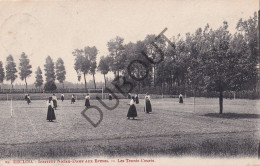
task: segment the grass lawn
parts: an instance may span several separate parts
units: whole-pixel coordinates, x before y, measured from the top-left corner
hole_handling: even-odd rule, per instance
[[[184,104],[179,104],[178,99],[170,98],[164,99],[152,99],[152,107],[153,111],[150,115],[143,112],[144,100],[140,99],[140,104],[136,104],[138,116],[135,120],[127,120],[126,115],[129,107],[127,99],[120,99],[118,107],[112,111],[107,110],[96,100],[90,100],[91,104],[99,107],[103,113],[103,121],[95,128],[81,115],[81,111],[85,108],[83,100],[79,100],[74,104],[70,104],[70,100],[65,100],[64,102],[58,101],[58,108],[55,112],[57,120],[54,122],[47,122],[46,118],[47,114],[47,108],[46,101],[42,100],[35,100],[29,105],[24,101],[13,101],[13,118],[10,117],[10,101],[0,101],[0,158],[57,158],[70,157],[93,156],[155,156],[159,155],[168,156],[200,156],[239,157],[257,157],[259,144],[260,132],[259,128],[260,116],[259,108],[260,104],[257,100],[250,100],[238,99],[234,100],[224,99],[224,114],[218,115],[219,107],[217,98],[196,98],[196,106],[194,112],[193,98],[188,98],[184,100]],[[95,122],[99,121],[99,113],[94,109],[88,109],[85,114]],[[111,101],[103,100],[109,106],[114,106],[115,100]]]

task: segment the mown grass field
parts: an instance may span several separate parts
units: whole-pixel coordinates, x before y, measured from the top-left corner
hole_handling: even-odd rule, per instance
[[[126,115],[129,107],[127,99],[120,99],[118,107],[113,110],[107,110],[96,100],[90,100],[91,104],[99,107],[103,113],[103,120],[97,127],[93,127],[80,113],[84,108],[84,100],[77,100],[75,104],[70,104],[70,100],[65,100],[64,102],[58,101],[58,108],[55,112],[57,120],[54,122],[47,122],[46,118],[47,114],[47,108],[46,101],[42,100],[35,100],[29,105],[24,101],[12,101],[13,107],[13,117],[10,116],[10,112],[11,101],[0,101],[0,158],[57,158],[91,156],[158,156],[197,156],[242,157],[257,157],[260,134],[259,124],[260,120],[260,103],[256,100],[244,100],[240,99],[232,100],[228,99],[224,100],[224,115],[218,115],[219,110],[218,99],[214,98],[209,99],[203,98],[196,98],[196,106],[194,112],[193,98],[188,98],[184,100],[184,104],[179,104],[177,99],[171,98],[163,99],[152,99],[152,104],[153,112],[150,114],[145,114],[143,110],[144,106],[144,100],[140,98],[140,104],[136,105],[138,114],[137,120],[127,120]],[[85,114],[95,122],[99,120],[99,113],[94,109],[88,109]],[[111,102],[104,100],[107,105],[112,107],[115,103],[115,99]]]

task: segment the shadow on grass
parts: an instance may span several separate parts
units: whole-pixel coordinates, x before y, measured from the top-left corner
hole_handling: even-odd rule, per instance
[[[130,119],[126,119],[128,120],[141,121],[143,121],[143,119],[135,119],[137,118],[133,119],[132,118]]]
[[[205,114],[204,116],[216,118],[220,118],[233,119],[260,119],[260,115],[258,114],[247,114],[241,113],[243,114],[235,113],[225,113],[221,114],[217,113],[207,113],[209,114]]]

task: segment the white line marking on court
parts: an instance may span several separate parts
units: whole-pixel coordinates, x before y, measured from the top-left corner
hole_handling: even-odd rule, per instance
[[[15,126],[15,137],[17,137],[18,136],[17,131],[17,124],[16,119],[17,118],[13,117],[15,124],[14,122]]]

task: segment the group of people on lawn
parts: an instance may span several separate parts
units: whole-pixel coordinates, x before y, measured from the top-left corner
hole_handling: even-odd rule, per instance
[[[48,108],[47,115],[47,119],[49,122],[53,122],[56,118],[54,110],[56,110],[58,106],[57,103],[57,98],[55,94],[52,95],[52,96],[48,98],[47,104]],[[128,108],[127,118],[130,119],[130,118],[135,119],[136,116],[137,118],[137,111],[135,105],[135,104],[139,104],[139,96],[138,94],[132,95],[129,92],[128,94],[128,99],[130,99],[130,101],[128,105],[130,105],[129,110]],[[148,115],[151,111],[152,113],[151,99],[149,94],[147,92],[144,98],[145,99],[145,103],[144,112],[146,112]],[[88,93],[85,97],[85,107],[90,107],[90,97]],[[29,105],[31,103],[31,99],[29,94],[25,94],[25,99]],[[71,98],[71,104],[74,104],[76,100],[75,97],[74,93]],[[179,103],[183,103],[183,98],[181,94],[179,96]],[[64,99],[64,94],[61,94],[61,101],[63,102],[65,98]],[[113,98],[111,94],[109,94],[109,100],[112,100]]]

